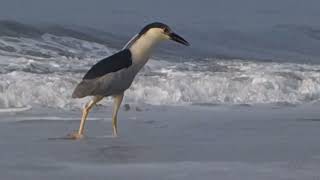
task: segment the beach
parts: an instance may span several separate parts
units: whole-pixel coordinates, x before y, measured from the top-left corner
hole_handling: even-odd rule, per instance
[[[320,60],[320,46],[319,1],[302,2],[298,0],[240,1],[180,1],[176,0],[162,1],[137,0],[132,2],[114,1],[56,1],[34,0],[23,3],[12,0],[3,0],[0,9],[0,180],[124,180],[128,179],[149,180],[320,180]],[[154,22],[161,22],[168,25],[172,31],[180,35],[190,43],[190,48],[173,42],[165,42],[155,48],[149,60],[137,75],[125,95],[118,118],[118,137],[112,137],[112,98],[104,98],[91,112],[86,124],[85,137],[79,140],[69,140],[66,136],[78,130],[81,116],[81,109],[91,98],[73,99],[72,92],[90,68],[100,61],[120,51],[129,40],[145,26]]]
[[[1,113],[0,131],[1,155],[0,167],[1,179],[16,179],[32,180],[43,179],[186,179],[210,179],[214,177],[221,180],[228,179],[304,179],[304,180],[320,178],[320,146],[317,138],[320,134],[319,105],[315,104],[296,106],[270,105],[251,106],[247,105],[219,106],[141,106],[138,111],[133,108],[128,111],[122,108],[119,118],[119,137],[111,137],[111,108],[100,106],[91,113],[86,128],[86,137],[80,141],[62,139],[78,128],[80,115],[80,111],[66,111],[43,108],[14,113]]]

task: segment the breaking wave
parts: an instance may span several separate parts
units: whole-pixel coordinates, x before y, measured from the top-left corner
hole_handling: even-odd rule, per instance
[[[211,60],[207,62],[197,63],[171,63],[159,60],[151,60],[142,73],[138,75],[132,86],[126,93],[125,101],[128,103],[142,103],[162,105],[213,104],[245,104],[268,103],[288,103],[292,104],[303,103],[314,101],[318,101],[320,97],[320,66],[291,64],[259,63],[238,61],[228,62],[220,60]],[[0,108],[24,107],[32,105],[39,105],[48,107],[69,108],[80,108],[86,100],[71,99],[71,94],[77,82],[81,79],[82,73],[63,72],[61,73],[41,74],[19,71],[14,71],[0,76]],[[110,104],[110,100],[103,102],[106,106]]]
[[[296,104],[314,101],[318,101],[320,97],[320,66],[292,64],[262,63],[239,61],[232,61],[214,60],[213,59],[202,63],[197,62],[177,64],[161,68],[153,71],[154,75],[146,75],[138,77],[128,95],[128,99],[137,102],[146,102],[152,104],[225,104],[244,104],[285,103]]]

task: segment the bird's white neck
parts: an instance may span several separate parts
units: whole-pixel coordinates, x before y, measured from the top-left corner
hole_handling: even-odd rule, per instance
[[[132,59],[134,64],[140,65],[143,66],[148,60],[154,48],[158,43],[162,41],[163,40],[159,37],[155,36],[151,34],[145,34],[147,35],[143,35],[132,44],[130,48],[129,48],[132,54]]]

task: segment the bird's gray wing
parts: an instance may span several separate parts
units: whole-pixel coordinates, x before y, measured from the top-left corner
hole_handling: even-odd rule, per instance
[[[75,98],[82,98],[86,96],[97,95],[105,95],[110,87],[110,85],[108,84],[112,83],[112,78],[113,80],[114,73],[110,73],[103,76],[101,78],[93,79],[85,79],[80,82],[76,87],[72,94],[72,97]]]
[[[122,69],[127,68],[132,65],[132,62],[131,53],[129,49],[125,49],[123,50],[118,52],[106,58],[101,60],[97,63],[87,72],[83,78],[83,80],[92,79],[94,79],[105,75],[112,72],[116,72]]]

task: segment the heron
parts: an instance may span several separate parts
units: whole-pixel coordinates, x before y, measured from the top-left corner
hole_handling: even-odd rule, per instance
[[[69,137],[73,139],[80,139],[84,137],[84,126],[90,110],[100,101],[105,97],[111,96],[114,98],[112,114],[112,134],[115,138],[117,135],[117,119],[119,108],[122,102],[125,92],[131,85],[135,77],[148,61],[155,47],[161,42],[167,40],[172,40],[187,46],[191,45],[186,40],[174,32],[172,30],[168,25],[158,22],[154,22],[143,27],[141,31],[131,38],[127,44],[118,52],[97,62],[84,76],[81,81],[76,87],[72,94],[72,98],[82,98],[88,96],[92,96],[91,100],[84,105],[82,112],[82,117],[80,122],[80,126],[77,132],[70,134]]]

